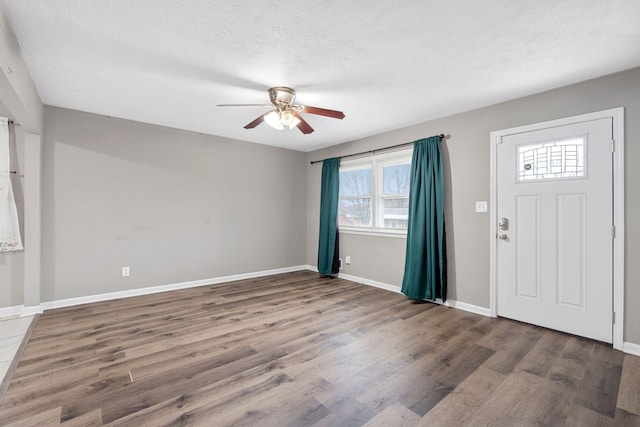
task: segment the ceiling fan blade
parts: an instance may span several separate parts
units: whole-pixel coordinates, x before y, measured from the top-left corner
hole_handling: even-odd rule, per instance
[[[246,129],[250,129],[254,128],[260,124],[264,121],[264,116],[266,115],[262,115],[260,116],[248,124],[243,127]]]
[[[309,134],[313,132],[314,132],[314,130],[303,118],[297,111],[293,110],[292,112],[295,117],[299,120],[299,123],[296,125],[300,130],[303,134]]]
[[[270,104],[218,104],[215,106],[222,107],[272,107],[272,105]]]
[[[339,111],[321,108],[301,105],[302,109],[302,112],[334,118],[339,119],[343,119],[345,116],[343,112]]]

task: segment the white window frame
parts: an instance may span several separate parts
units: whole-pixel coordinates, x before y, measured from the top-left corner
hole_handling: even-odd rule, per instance
[[[339,225],[339,229],[341,233],[406,238],[407,229],[388,228],[381,226],[384,224],[382,204],[383,200],[387,198],[397,198],[397,196],[383,196],[383,175],[382,171],[384,167],[397,165],[411,163],[413,151],[413,147],[410,148],[381,154],[376,154],[351,160],[342,160],[340,166],[340,172],[361,169],[367,166],[371,168],[371,218],[372,226],[351,226]]]

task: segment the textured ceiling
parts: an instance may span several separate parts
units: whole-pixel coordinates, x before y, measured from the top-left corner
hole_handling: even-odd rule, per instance
[[[0,0],[0,5],[13,26],[25,60],[44,104],[58,106],[303,151],[308,151],[592,78],[640,65],[640,0],[537,0],[313,1],[286,2],[266,0],[222,1],[200,0]],[[216,108],[219,103],[268,103],[268,87],[287,85],[298,90],[297,103],[340,110],[347,114],[344,120],[304,115],[316,131],[308,136],[294,130],[277,131],[263,124],[249,131],[242,127],[264,112],[265,108]]]

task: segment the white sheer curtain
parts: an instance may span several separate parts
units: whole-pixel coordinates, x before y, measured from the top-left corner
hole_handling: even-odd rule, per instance
[[[0,252],[9,251],[17,251],[23,249],[20,233],[16,206],[11,183],[9,141],[9,127],[7,118],[0,117]]]

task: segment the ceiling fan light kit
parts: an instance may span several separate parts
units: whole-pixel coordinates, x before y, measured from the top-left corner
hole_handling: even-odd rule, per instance
[[[245,126],[244,129],[252,129],[264,121],[273,128],[279,130],[283,130],[285,126],[292,130],[295,126],[304,134],[312,133],[314,130],[299,113],[305,113],[319,115],[332,118],[342,119],[346,116],[340,111],[332,110],[321,108],[293,104],[297,92],[292,88],[281,86],[269,88],[269,97],[274,109],[260,116]],[[261,104],[218,104],[218,106],[261,106]]]
[[[280,120],[283,125],[288,126],[289,126],[290,129],[296,126],[299,122],[299,121],[290,110],[285,110],[281,112],[280,111],[279,118]]]
[[[264,115],[264,121],[273,128],[277,130],[283,130],[284,128],[283,123],[282,123],[278,114],[275,110],[272,110]]]

